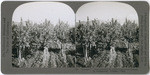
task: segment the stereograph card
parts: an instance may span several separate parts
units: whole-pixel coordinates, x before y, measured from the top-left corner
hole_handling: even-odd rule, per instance
[[[143,74],[148,73],[149,69],[149,4],[145,1],[3,1],[1,5],[1,67],[2,73],[7,74]]]

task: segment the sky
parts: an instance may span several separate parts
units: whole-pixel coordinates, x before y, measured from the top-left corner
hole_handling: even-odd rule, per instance
[[[67,5],[63,3],[55,2],[29,2],[31,3],[27,3],[23,4],[16,8],[16,10],[14,11],[12,20],[16,22],[20,22],[20,21],[22,17],[23,21],[31,20],[31,21],[36,23],[40,23],[45,21],[45,19],[50,20],[51,23],[55,25],[57,24],[59,20],[66,22],[71,26],[73,27],[75,24],[75,14],[73,10]],[[138,17],[136,12],[134,8],[131,6],[127,4],[119,2],[91,2],[89,3],[83,4],[78,10],[76,14],[76,22],[80,21],[79,20],[83,21],[87,21],[87,15],[91,21],[92,20],[95,18],[101,21],[109,21],[113,18],[117,19],[121,24],[123,24],[126,18],[130,20],[136,20],[134,21],[138,23]]]
[[[31,3],[27,3],[23,4],[16,8],[16,10],[14,11],[12,20],[16,22],[20,22],[22,16],[23,21],[31,20],[32,22],[36,23],[40,23],[45,21],[45,19],[50,20],[51,23],[55,25],[57,24],[59,20],[61,21],[68,22],[68,24],[72,26],[75,25],[75,18],[74,11],[67,5],[63,3],[55,2],[29,2]]]
[[[112,18],[117,19],[119,23],[120,22],[122,24],[124,23],[126,18],[130,20],[134,20],[137,24],[138,22],[138,16],[134,8],[131,6],[127,4],[119,2],[90,2],[92,3],[87,3],[81,6],[78,10],[76,14],[76,22],[80,21],[78,20],[85,21],[87,20],[87,15],[89,18],[89,20],[93,20],[95,18],[101,21],[111,21]]]

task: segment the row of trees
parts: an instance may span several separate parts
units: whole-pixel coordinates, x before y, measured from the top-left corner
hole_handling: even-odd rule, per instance
[[[55,27],[54,25],[49,22],[51,21],[45,20],[45,22],[40,24],[36,24],[36,23],[34,24],[30,21],[29,20],[24,22],[21,18],[21,22],[19,23],[17,23],[13,22],[12,29],[12,33],[13,37],[12,35],[13,42],[12,40],[13,45],[13,47],[12,45],[14,51],[12,52],[19,53],[20,58],[25,57],[27,56],[25,55],[31,54],[36,51],[38,50],[42,50],[45,48],[43,47],[54,48],[58,48],[58,49],[62,47],[63,44],[62,43],[70,42],[69,38],[69,34],[68,34],[70,30],[69,31],[69,26],[68,24],[61,21],[59,21],[59,22]],[[16,52],[16,51],[20,51],[21,52]],[[17,56],[18,58],[18,55]]]
[[[44,46],[45,47],[54,52],[61,53],[65,60],[66,62],[66,55],[70,54],[69,55],[82,58],[86,58],[85,63],[86,61],[89,57],[93,59],[97,57],[94,56],[97,55],[101,54],[101,51],[108,50],[110,50],[111,45],[112,46],[119,50],[121,53],[126,47],[127,51],[128,51],[130,47],[131,52],[136,51],[135,53],[138,54],[139,36],[139,27],[134,21],[126,20],[122,26],[117,20],[113,19],[109,22],[99,22],[101,21],[95,19],[90,21],[88,17],[87,16],[87,21],[82,21],[76,22],[76,23],[75,27],[71,27],[66,23],[59,21],[57,25],[54,25],[50,23],[51,22],[45,19],[45,22],[41,23],[42,24],[33,23],[30,21],[24,21],[21,19],[22,20],[18,23],[14,22],[12,24],[12,37],[13,41],[12,42],[13,54],[13,58],[17,58],[16,57],[20,59],[24,58],[26,59],[28,55],[34,56],[35,51],[44,50]],[[66,44],[70,44],[71,45],[66,45]],[[129,53],[132,54],[134,54],[133,53]],[[139,61],[134,61],[137,62]]]
[[[128,48],[128,45],[131,43],[138,43],[139,41],[139,27],[133,20],[133,22],[129,20],[126,19],[125,23],[122,25],[116,20],[112,19],[111,22],[105,22],[107,23],[101,22],[100,24],[99,20],[93,19],[95,20],[89,21],[88,17],[86,23],[79,21],[78,25],[75,27],[76,31],[76,34],[75,35],[77,44],[79,44],[83,46],[82,48],[84,48],[85,57],[87,57],[91,55],[95,55],[94,54],[90,54],[90,53],[94,52],[97,53],[101,50],[107,50],[109,49],[110,51],[110,46],[118,47],[123,48]],[[88,52],[90,52],[89,55],[88,56]],[[135,49],[138,50],[138,49],[139,48]],[[93,48],[94,46],[94,50]]]

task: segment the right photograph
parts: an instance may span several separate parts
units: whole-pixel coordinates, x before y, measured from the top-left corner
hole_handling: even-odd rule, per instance
[[[139,27],[138,16],[136,10],[131,6],[125,3],[117,2],[92,2],[84,4],[78,9],[76,13],[76,17],[75,34],[76,54],[76,67],[85,67],[90,68],[94,67],[103,68],[138,68],[139,66]]]

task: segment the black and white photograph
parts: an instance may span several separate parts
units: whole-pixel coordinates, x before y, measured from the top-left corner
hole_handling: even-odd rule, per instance
[[[14,12],[12,16],[12,67],[17,68],[138,68],[139,66],[139,21],[138,15],[135,9],[130,5],[125,3],[119,2],[90,2],[86,3],[79,7],[76,12],[68,5],[64,3],[60,2],[28,2],[30,3],[25,3],[17,7]]]

